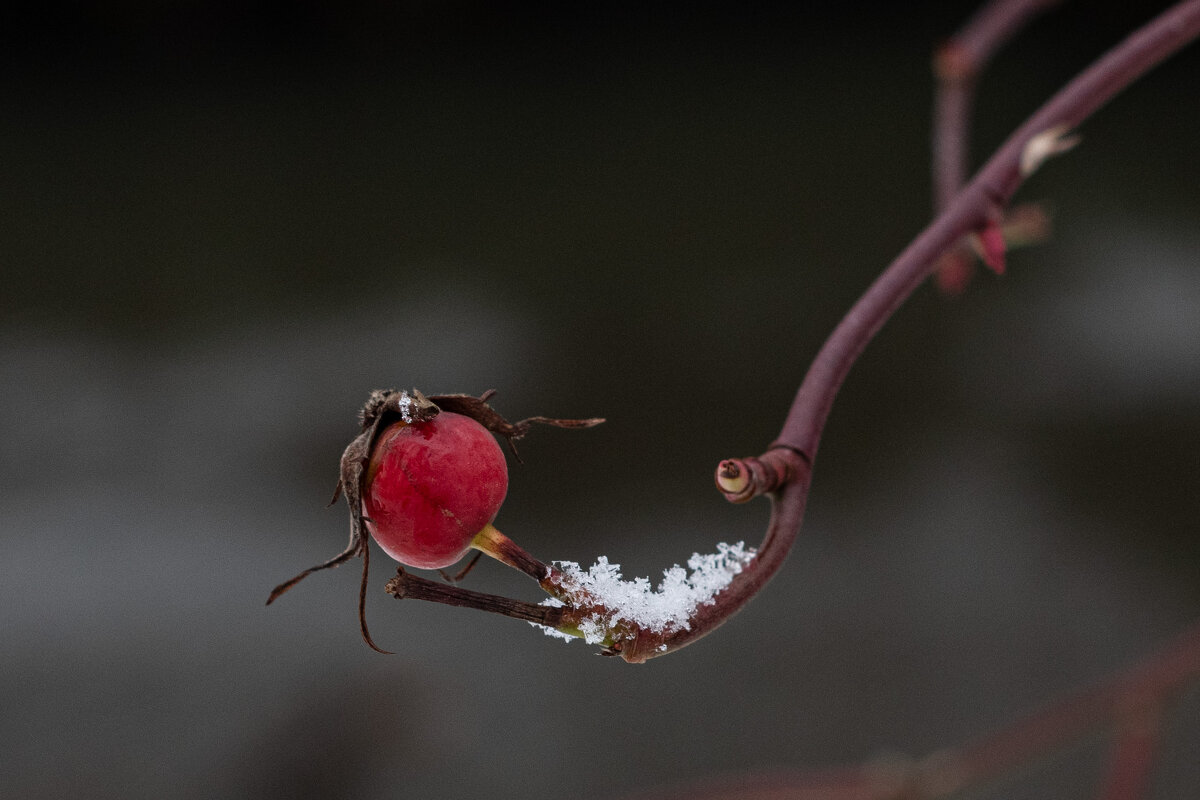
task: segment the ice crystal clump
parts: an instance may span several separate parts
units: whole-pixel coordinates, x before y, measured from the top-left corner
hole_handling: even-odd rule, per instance
[[[412,412],[413,400],[406,392],[402,392],[398,402],[398,404],[402,419],[406,423],[412,424],[413,420]]]
[[[689,619],[698,606],[710,603],[754,557],[756,551],[740,542],[734,545],[719,543],[717,554],[694,554],[687,562],[687,570],[677,565],[665,570],[657,589],[652,588],[647,578],[623,579],[620,567],[602,556],[585,572],[576,562],[554,562],[563,575],[562,587],[582,605],[601,605],[605,611],[588,615],[580,621],[579,629],[588,644],[601,644],[614,628],[623,623],[659,633],[690,629]],[[542,605],[562,606],[561,601],[552,598]],[[550,635],[565,636],[556,629],[543,628]]]

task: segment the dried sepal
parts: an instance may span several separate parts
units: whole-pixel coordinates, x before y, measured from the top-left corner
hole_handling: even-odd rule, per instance
[[[401,420],[408,423],[430,420],[439,413],[438,407],[415,389],[412,394],[390,390],[373,390],[359,414],[361,433],[351,441],[342,455],[338,480],[330,506],[343,496],[346,500],[350,515],[350,530],[349,541],[345,550],[329,560],[308,569],[276,587],[268,597],[268,605],[312,573],[337,566],[354,557],[363,558],[363,569],[360,583],[358,612],[361,632],[364,640],[372,649],[382,653],[390,653],[376,645],[370,635],[365,616],[366,589],[369,581],[369,550],[361,501],[370,454],[380,433],[394,421]]]
[[[510,423],[486,402],[496,394],[495,390],[488,390],[478,397],[463,394],[435,395],[428,398],[443,410],[472,418],[494,434],[505,439],[513,453],[517,455],[515,441],[526,435],[534,423],[569,429],[580,429],[593,427],[604,422],[604,418],[574,419],[563,419],[537,416]]]
[[[383,419],[397,417],[407,423],[412,424],[430,420],[440,412],[438,406],[418,390],[414,388],[411,393],[392,389],[373,391],[359,413],[361,429],[365,432],[373,428],[381,428],[378,424]]]
[[[375,644],[369,632],[365,616],[366,591],[369,580],[369,550],[362,511],[361,499],[370,447],[377,433],[382,414],[377,414],[372,420],[369,428],[355,438],[345,450],[341,460],[340,476],[331,505],[341,496],[345,498],[349,507],[351,520],[349,542],[345,550],[329,560],[304,571],[273,589],[267,601],[268,605],[306,577],[314,572],[338,566],[353,557],[362,557],[363,565],[359,591],[358,613],[361,633],[364,640],[372,649],[385,654],[391,654]]]

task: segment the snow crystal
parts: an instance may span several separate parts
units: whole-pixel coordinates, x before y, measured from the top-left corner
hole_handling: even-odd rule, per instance
[[[413,400],[406,392],[402,392],[398,403],[401,416],[404,422],[410,424],[413,422],[412,412]]]
[[[576,562],[554,562],[563,574],[562,587],[582,605],[602,605],[606,611],[587,615],[578,626],[588,644],[601,644],[618,624],[625,622],[647,630],[664,633],[689,629],[689,618],[699,606],[713,603],[715,598],[754,557],[756,551],[740,542],[735,545],[719,544],[717,554],[694,554],[687,563],[688,570],[676,565],[664,571],[663,580],[653,590],[648,579],[641,576],[630,581],[623,579],[620,567],[602,556],[585,572]],[[558,630],[546,629],[552,635],[563,635]],[[542,604],[563,605],[559,600]]]

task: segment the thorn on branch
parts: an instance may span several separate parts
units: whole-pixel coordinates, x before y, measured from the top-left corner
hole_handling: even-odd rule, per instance
[[[1032,137],[1025,145],[1020,158],[1020,172],[1022,179],[1026,179],[1050,158],[1067,152],[1076,146],[1082,139],[1078,134],[1068,135],[1070,128],[1064,124],[1049,129]]]
[[[1038,202],[1018,205],[1008,210],[999,224],[1006,253],[1014,249],[1043,243],[1049,238],[1051,230],[1051,215],[1043,203]],[[934,278],[938,289],[943,295],[955,296],[962,294],[970,283],[974,272],[973,253],[980,253],[983,247],[977,242],[973,242],[973,247],[960,246],[943,255],[937,263]]]
[[[998,275],[1004,275],[1006,264],[1006,247],[1004,235],[1000,222],[994,220],[987,223],[984,228],[977,232],[974,237],[980,256],[984,263]]]

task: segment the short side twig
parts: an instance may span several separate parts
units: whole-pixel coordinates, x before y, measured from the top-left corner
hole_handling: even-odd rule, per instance
[[[416,599],[456,606],[473,608],[555,628],[563,623],[564,608],[544,606],[495,595],[465,589],[456,586],[425,579],[407,572],[401,567],[398,572],[385,586],[385,591],[397,599]]]
[[[937,49],[934,60],[934,70],[937,81],[933,135],[933,159],[935,210],[940,211],[946,208],[965,184],[969,175],[968,142],[975,85],[979,75],[986,67],[994,54],[1026,24],[1039,14],[1064,0],[993,0],[984,5],[958,32]]]
[[[932,158],[934,210],[939,213],[946,208],[965,184],[969,174],[969,145],[972,110],[978,77],[998,50],[1032,19],[1063,0],[992,0],[979,9],[963,28],[937,49],[934,59],[936,86],[932,132]],[[965,245],[961,244],[941,256],[936,273],[939,287],[954,294],[964,288],[972,271],[972,255]],[[1046,226],[1045,212],[1030,206],[1014,216],[1012,223],[1020,226],[1020,230],[1008,232],[1010,238],[1044,238]]]

